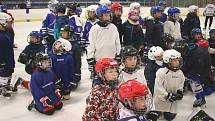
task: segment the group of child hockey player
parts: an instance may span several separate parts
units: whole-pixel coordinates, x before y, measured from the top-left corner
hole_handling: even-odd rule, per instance
[[[12,87],[11,84],[11,79],[15,64],[13,52],[13,44],[9,29],[10,27],[11,17],[4,13],[0,13],[0,94],[6,97],[10,97],[10,92],[17,92],[19,84],[32,92],[33,100],[27,109],[31,110],[34,108],[41,113],[48,115],[52,115],[55,111],[60,110],[63,106],[62,100],[69,100],[71,91],[77,88],[81,79],[81,57],[86,53],[89,71],[91,72],[90,78],[93,80],[90,94],[86,100],[87,104],[82,119],[84,121],[127,121],[131,120],[140,121],[157,121],[162,115],[168,121],[174,120],[177,115],[177,108],[178,104],[182,99],[188,88],[191,88],[196,98],[193,104],[194,108],[202,106],[206,104],[205,96],[212,94],[215,90],[214,78],[215,46],[215,29],[210,29],[209,33],[210,38],[207,40],[203,38],[198,15],[198,7],[194,5],[188,7],[189,12],[184,21],[180,16],[180,9],[176,7],[168,7],[167,14],[163,11],[166,9],[166,0],[160,0],[158,6],[152,6],[150,12],[151,16],[141,17],[142,10],[140,4],[136,2],[130,4],[130,8],[127,19],[123,22],[121,18],[123,11],[123,6],[119,3],[106,0],[100,0],[99,5],[91,5],[87,7],[86,14],[87,19],[85,22],[81,17],[82,9],[78,3],[73,3],[66,6],[62,3],[56,0],[50,0],[48,7],[50,11],[43,22],[41,30],[30,32],[27,40],[29,44],[25,48],[19,55],[18,62],[25,64],[25,71],[32,76],[30,81],[24,79],[20,76]],[[204,121],[214,120],[201,109],[189,121],[197,121],[197,119]]]

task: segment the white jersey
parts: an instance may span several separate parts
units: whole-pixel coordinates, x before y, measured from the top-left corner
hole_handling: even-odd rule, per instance
[[[215,5],[212,4],[208,4],[205,8],[204,14],[206,15],[204,16],[211,16],[215,15]]]
[[[171,35],[176,39],[181,39],[181,31],[180,24],[177,20],[175,23],[171,21],[168,21],[164,22],[164,33],[167,33]]]
[[[120,73],[119,78],[120,83],[130,80],[133,80],[134,79],[138,81],[147,85],[147,84],[144,74],[144,70],[145,69],[142,68],[138,69],[131,74],[127,73],[128,72],[123,71]]]
[[[176,94],[177,90],[182,90],[184,85],[185,77],[182,71],[181,70],[177,70],[176,72],[170,70],[166,67],[162,68],[160,68],[156,73],[155,85],[154,90],[154,98],[155,110],[158,111],[166,112],[177,113],[177,101],[173,102],[173,103],[167,100],[168,93],[172,93]]]
[[[97,24],[91,27],[89,34],[89,45],[87,48],[87,58],[95,58],[96,62],[97,61],[101,58],[116,58],[114,57],[120,53],[121,46],[120,43],[119,34],[117,28],[114,24],[110,23],[107,27],[102,27]]]
[[[143,116],[139,116],[135,115],[135,113],[131,110],[126,109],[128,108],[123,107],[119,109],[119,114],[117,118],[117,121],[147,121],[145,117]]]

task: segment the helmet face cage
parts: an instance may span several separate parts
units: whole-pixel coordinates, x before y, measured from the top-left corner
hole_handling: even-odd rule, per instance
[[[42,53],[40,53],[36,55],[36,66],[41,70],[46,71],[50,70],[52,66],[52,62],[48,55],[49,54]]]
[[[60,29],[60,33],[62,34],[63,31],[67,32],[68,36],[69,37],[63,39],[70,39],[74,31],[73,27],[68,25],[66,25]],[[63,35],[61,35],[61,36],[62,36]]]
[[[27,41],[28,43],[33,45],[34,44],[38,44],[42,41],[42,37],[40,33],[36,31],[32,31],[27,37]],[[38,41],[33,41],[36,39]]]
[[[55,41],[52,48],[53,48],[53,53],[56,54],[61,54],[65,53],[65,50],[63,49],[62,42],[58,41]]]

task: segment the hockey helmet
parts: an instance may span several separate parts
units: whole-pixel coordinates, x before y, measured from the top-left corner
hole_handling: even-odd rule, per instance
[[[161,56],[162,56],[162,55],[164,51],[161,47],[157,46],[153,46],[149,49],[148,54],[148,58],[151,60],[156,60],[156,57]]]
[[[37,53],[35,57],[36,67],[40,70],[46,71],[50,70],[52,66],[52,62],[49,56],[47,55],[49,54],[41,53]]]
[[[192,5],[188,7],[188,9],[189,13],[193,13],[198,12],[199,8],[199,7],[195,5]]]
[[[104,5],[100,5],[97,9],[96,11],[96,15],[99,17],[100,17],[105,13],[110,13],[111,11],[110,7],[109,9],[108,6]]]
[[[81,15],[82,11],[82,10],[79,3],[72,3],[67,6],[68,10],[68,14],[69,16],[76,15]]]
[[[162,12],[162,10],[160,6],[152,6],[150,11],[151,15],[156,14],[158,12]]]
[[[11,16],[6,13],[2,12],[0,12],[0,25],[4,27],[7,27],[9,21],[13,21],[12,20]]]
[[[57,13],[65,13],[66,11],[66,7],[63,3],[60,3],[56,4],[54,12]]]
[[[174,49],[170,49],[165,51],[164,50],[163,56],[163,60],[166,65],[168,66],[166,67],[173,71],[179,70],[181,67],[183,63],[181,55],[182,54]],[[179,64],[178,65],[174,65],[174,67],[171,63],[173,59],[179,59]]]
[[[48,7],[50,11],[54,12],[55,10],[55,8],[59,2],[60,1],[54,0],[50,0],[48,4]]]
[[[140,3],[136,2],[132,2],[130,5],[130,9],[132,9],[133,10],[141,7]]]
[[[99,4],[102,5],[110,6],[111,5],[111,1],[109,0],[100,0]]]
[[[120,100],[125,107],[132,110],[138,115],[142,115],[144,114],[152,108],[152,95],[150,93],[149,89],[146,84],[140,83],[139,81],[135,80],[129,80],[125,82],[120,84],[118,87],[118,93]],[[139,107],[135,106],[136,100],[136,98],[142,98],[141,102],[145,104],[141,105],[144,107]]]
[[[56,54],[62,54],[68,52],[72,49],[72,45],[71,44],[68,40],[61,38],[59,38],[59,39],[55,41],[52,48],[53,48],[53,53]]]
[[[111,9],[112,11],[119,10],[123,11],[122,10],[122,5],[120,3],[116,2],[114,2],[113,4],[112,2]]]

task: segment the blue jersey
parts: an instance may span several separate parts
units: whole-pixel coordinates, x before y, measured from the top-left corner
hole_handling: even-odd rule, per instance
[[[3,68],[8,70],[9,69],[13,71],[13,70],[15,66],[14,53],[13,47],[13,43],[12,38],[11,38],[9,33],[6,31],[1,31],[0,29],[0,67],[3,66]]]
[[[75,78],[74,77],[74,63],[73,58],[71,54],[72,53],[68,53],[60,55],[53,54],[51,55],[52,63],[52,70],[56,75],[59,81],[60,80],[61,80],[63,84],[62,90],[66,90],[70,88],[70,82],[73,82]]]
[[[85,24],[83,33],[82,38],[86,41],[90,41],[88,40],[89,34],[89,32],[91,28],[97,21],[96,20],[93,24],[93,22],[89,20],[87,20]]]
[[[54,25],[54,38],[55,40],[59,39],[60,35],[60,30],[63,26],[67,25],[69,21],[69,17],[66,15],[64,16],[58,16],[56,17],[56,21]]]
[[[129,120],[134,121],[147,121],[147,119],[145,117],[141,116],[132,116],[124,118],[120,119],[117,119],[117,121],[131,121]]]
[[[55,84],[54,84],[57,79],[54,73],[50,70],[48,71],[36,71],[32,74],[30,83],[31,91],[32,95],[36,105],[37,109],[42,112],[42,111],[45,107],[43,105],[40,101],[41,98],[47,96],[50,100],[52,104],[54,104],[61,100],[60,99],[56,97],[55,93],[56,87],[55,89]]]
[[[54,25],[56,18],[55,14],[53,13],[48,13],[45,19],[44,18],[42,25],[43,23],[42,28],[45,28],[54,29]]]
[[[162,13],[160,19],[160,20],[163,24],[166,20],[167,22],[167,15],[164,13]]]
[[[81,34],[83,30],[83,24],[84,24],[82,19],[76,15],[74,15],[70,17],[69,22],[68,24],[74,28],[74,33],[77,34]]]

